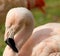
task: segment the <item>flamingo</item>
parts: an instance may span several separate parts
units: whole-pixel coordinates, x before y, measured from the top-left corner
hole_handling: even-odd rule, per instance
[[[7,46],[6,45],[5,49],[3,53],[3,56],[53,56],[54,54],[54,56],[58,55],[59,56],[60,54],[60,23],[48,23],[44,25],[34,28],[34,18],[31,12],[31,10],[30,12],[27,8],[21,7],[16,7],[18,8],[13,8],[10,10],[9,11],[7,14],[6,19],[5,26],[5,30],[4,41],[6,42]]]

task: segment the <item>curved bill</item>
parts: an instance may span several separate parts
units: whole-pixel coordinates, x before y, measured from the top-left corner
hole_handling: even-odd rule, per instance
[[[16,51],[14,52],[18,53],[18,49],[16,47],[14,40],[11,38],[9,38],[4,42],[11,47],[13,51]]]

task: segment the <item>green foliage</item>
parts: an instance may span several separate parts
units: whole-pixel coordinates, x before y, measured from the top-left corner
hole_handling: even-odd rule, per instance
[[[46,23],[53,22],[60,22],[60,0],[45,0],[47,4],[46,13],[46,15],[42,14],[42,13],[39,9],[35,9],[31,10],[35,18],[34,17],[35,21],[35,27]],[[0,56],[2,56],[3,51],[5,47],[4,38],[3,40],[4,36],[4,28],[5,30],[4,24],[1,24],[0,27]]]
[[[5,45],[3,38],[4,38],[4,28],[5,30],[4,24],[1,24],[0,27],[0,56],[2,56],[2,55]]]
[[[48,7],[44,10],[46,10],[46,14],[45,15],[43,14],[42,13],[39,9],[33,9],[32,11],[35,18],[35,26],[38,26],[46,23],[53,22],[60,22],[60,0],[46,0],[46,7]]]

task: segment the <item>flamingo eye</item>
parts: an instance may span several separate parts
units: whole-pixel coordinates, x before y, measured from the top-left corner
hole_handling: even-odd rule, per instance
[[[11,26],[7,26],[8,30],[10,27]]]
[[[8,29],[13,25],[11,24],[7,25],[6,26],[7,30]]]

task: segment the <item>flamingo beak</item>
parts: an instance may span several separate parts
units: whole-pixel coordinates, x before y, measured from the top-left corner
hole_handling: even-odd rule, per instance
[[[4,42],[11,47],[14,52],[18,53],[18,49],[17,49],[15,44],[14,39],[10,38],[6,38],[8,39]]]

